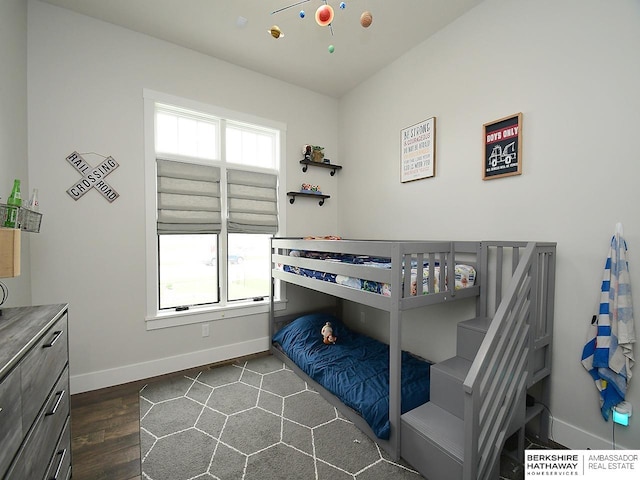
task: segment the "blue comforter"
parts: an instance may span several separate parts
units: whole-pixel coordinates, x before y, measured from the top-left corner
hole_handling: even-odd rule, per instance
[[[389,416],[389,346],[374,339],[354,332],[333,316],[326,314],[313,314],[301,317],[283,328],[275,334],[273,340],[279,344],[288,357],[313,379],[339,398],[344,403],[361,414],[379,439],[388,439],[390,431]],[[402,391],[401,414],[429,401],[430,373],[430,363],[419,359],[406,352],[402,352]],[[321,330],[325,322],[331,322],[334,334],[337,338],[337,344],[324,345]]]

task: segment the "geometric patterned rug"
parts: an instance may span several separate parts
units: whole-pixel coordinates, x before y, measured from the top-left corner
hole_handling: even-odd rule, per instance
[[[170,378],[163,382],[149,384],[142,389],[140,396],[140,418],[142,478],[148,480],[257,480],[267,479],[366,480],[383,479],[418,480],[424,478],[406,464],[391,461],[388,455],[293,372],[273,356],[265,356],[210,369],[206,368],[196,374]]]

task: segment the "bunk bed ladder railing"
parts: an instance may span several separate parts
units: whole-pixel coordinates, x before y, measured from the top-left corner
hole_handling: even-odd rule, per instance
[[[465,418],[465,439],[463,473],[463,480],[489,479],[495,471],[503,445],[507,437],[514,416],[519,414],[520,408],[524,416],[524,396],[527,388],[530,341],[530,320],[536,315],[537,263],[536,244],[528,243],[522,252],[517,248],[515,269],[503,294],[499,293],[500,300],[489,328],[463,385],[465,396],[464,412]],[[487,246],[483,250],[483,256],[487,256]],[[498,255],[502,257],[502,248],[498,248]],[[497,272],[497,279],[502,277],[501,272]]]

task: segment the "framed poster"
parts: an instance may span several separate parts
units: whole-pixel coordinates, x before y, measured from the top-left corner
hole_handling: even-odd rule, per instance
[[[482,172],[483,180],[486,180],[522,174],[522,113],[518,113],[483,125],[483,142],[484,146]]]
[[[424,121],[406,128],[401,131],[401,183],[435,176],[435,116]]]

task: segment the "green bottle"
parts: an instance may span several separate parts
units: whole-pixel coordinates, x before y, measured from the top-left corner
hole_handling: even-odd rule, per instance
[[[16,228],[18,222],[17,221],[19,207],[21,207],[22,203],[20,188],[20,180],[15,178],[13,187],[10,195],[7,201],[7,217],[4,224],[4,227],[11,228]]]

